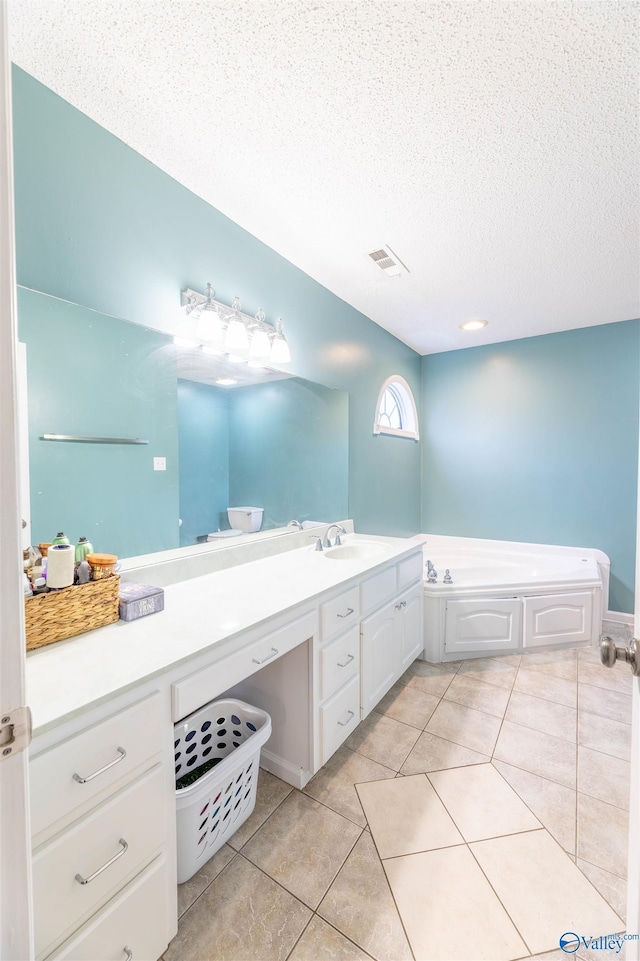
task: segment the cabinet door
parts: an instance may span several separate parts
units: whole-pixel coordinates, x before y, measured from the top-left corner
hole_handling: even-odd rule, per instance
[[[366,717],[397,678],[397,666],[400,657],[397,652],[398,642],[398,631],[396,625],[396,602],[392,602],[361,623],[361,668],[362,690],[362,718]]]
[[[517,598],[461,600],[447,601],[445,629],[445,653],[514,650],[519,647],[521,618],[521,600]]]
[[[552,595],[524,598],[524,647],[531,648],[574,642],[584,642],[592,639],[592,616],[593,594],[589,591],[579,593],[560,595]]]
[[[402,595],[398,602],[402,605],[398,621],[401,636],[400,640],[401,662],[398,672],[398,676],[404,672],[422,651],[424,647],[423,620],[424,591],[421,583]]]

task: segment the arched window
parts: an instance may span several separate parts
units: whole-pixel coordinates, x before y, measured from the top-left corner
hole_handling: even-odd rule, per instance
[[[400,375],[392,375],[383,383],[377,401],[374,424],[374,434],[387,434],[419,440],[419,429],[416,404],[409,384]]]

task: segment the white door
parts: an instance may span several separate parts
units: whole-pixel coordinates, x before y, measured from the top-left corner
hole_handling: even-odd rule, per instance
[[[632,737],[630,812],[627,905],[627,933],[640,934],[640,677],[635,677],[633,682],[632,701]],[[636,537],[636,559],[634,637],[640,640],[640,523],[638,523]],[[640,961],[640,941],[631,941],[626,944],[626,956],[629,961]],[[640,518],[640,484],[639,482],[637,518]]]
[[[17,448],[16,331],[10,65],[7,40],[7,2],[0,0],[0,506],[0,726],[0,886],[0,958],[20,961],[33,957],[27,750],[20,750],[11,735],[20,735],[20,726],[25,724],[24,661],[24,618],[20,569],[21,546],[18,452]],[[14,723],[14,728],[1,722],[6,718]]]

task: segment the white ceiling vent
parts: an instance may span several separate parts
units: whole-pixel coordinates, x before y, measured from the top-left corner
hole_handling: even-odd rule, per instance
[[[382,269],[387,276],[397,276],[402,274],[409,273],[408,269],[397,256],[390,247],[386,246],[374,251],[369,254],[370,258]]]

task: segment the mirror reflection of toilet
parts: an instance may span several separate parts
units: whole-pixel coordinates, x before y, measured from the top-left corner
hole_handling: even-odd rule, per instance
[[[229,507],[227,511],[230,526],[230,530],[222,530],[208,534],[207,540],[212,540],[221,539],[238,536],[244,533],[253,533],[259,531],[262,524],[263,514],[263,508],[255,507]]]

